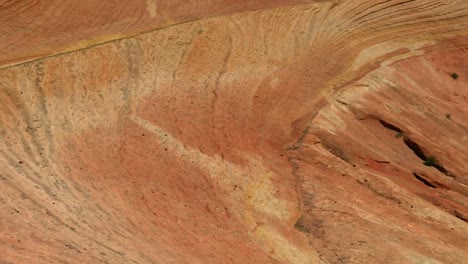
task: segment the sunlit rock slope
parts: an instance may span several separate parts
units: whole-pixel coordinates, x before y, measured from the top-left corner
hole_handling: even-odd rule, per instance
[[[397,263],[462,263],[468,259],[468,2],[464,0],[425,0],[236,1],[232,0],[146,1],[19,1],[4,0],[0,2],[0,226],[0,263]]]

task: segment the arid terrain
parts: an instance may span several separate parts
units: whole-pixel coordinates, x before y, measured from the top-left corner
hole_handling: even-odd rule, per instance
[[[468,258],[468,0],[134,0],[130,1],[66,0],[0,0],[0,264],[61,263],[159,263],[216,264],[393,263],[464,264]]]

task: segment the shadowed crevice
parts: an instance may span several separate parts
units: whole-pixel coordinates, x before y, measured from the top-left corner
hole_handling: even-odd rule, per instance
[[[454,210],[454,213],[455,217],[456,217],[461,220],[468,223],[468,216],[464,214],[458,210]]]
[[[404,142],[415,154],[417,156],[422,160],[424,165],[427,166],[433,167],[435,168],[444,174],[448,176],[452,175],[445,169],[443,165],[442,165],[432,156],[426,154],[419,145],[407,136],[404,136],[403,140]]]
[[[428,154],[421,148],[419,144],[412,140],[409,136],[405,135],[402,129],[396,126],[381,119],[379,119],[379,123],[386,128],[391,130],[397,132],[398,137],[403,136],[403,141],[406,146],[411,149],[416,156],[422,160],[424,165],[436,168],[440,172],[448,176],[452,176],[452,174],[447,171],[444,166],[439,163],[436,158]]]
[[[413,172],[413,176],[418,180],[420,181],[427,186],[431,188],[437,188],[437,186],[435,186],[435,185],[431,183],[420,175],[416,173]]]
[[[379,123],[383,126],[389,129],[399,133],[402,133],[402,130],[396,126],[387,122],[383,120],[379,119]]]

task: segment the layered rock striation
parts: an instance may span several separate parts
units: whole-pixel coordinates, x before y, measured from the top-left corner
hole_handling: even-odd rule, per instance
[[[468,256],[468,98],[468,4],[465,0],[279,1],[192,1],[137,1],[133,4],[108,6],[103,1],[54,1],[49,5],[35,1],[4,1],[0,4],[1,24],[0,83],[0,260],[5,263],[462,263]]]

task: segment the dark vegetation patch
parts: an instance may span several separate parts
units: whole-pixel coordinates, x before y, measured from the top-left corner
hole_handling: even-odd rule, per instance
[[[455,73],[451,73],[450,76],[455,80],[456,80],[460,77],[459,76],[458,74],[454,72]]]
[[[430,156],[426,158],[423,162],[424,165],[427,166],[433,166],[437,165],[437,160],[432,156]]]
[[[294,226],[298,231],[305,233],[310,233],[311,231],[311,230],[305,223],[304,218],[302,215],[297,221]]]

